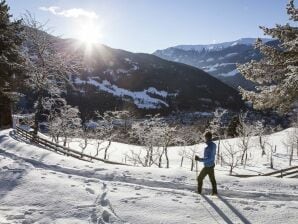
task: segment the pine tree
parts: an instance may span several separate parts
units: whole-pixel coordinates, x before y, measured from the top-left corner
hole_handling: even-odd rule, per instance
[[[19,48],[22,43],[22,34],[21,36],[22,29],[20,20],[12,22],[11,20],[11,16],[9,13],[9,7],[5,1],[0,1],[0,128],[3,127],[3,128],[11,126],[12,122],[11,109],[11,102],[13,94],[11,94],[15,91],[14,84],[14,77],[19,74],[21,74],[22,68],[22,58],[20,53]]]
[[[281,112],[289,111],[298,102],[298,27],[287,24],[285,25],[277,25],[273,28],[260,27],[266,35],[272,36],[272,38],[277,39],[280,43],[279,47],[275,47],[263,44],[259,38],[257,41],[255,47],[263,54],[263,58],[259,61],[252,61],[243,65],[238,65],[238,70],[243,74],[245,78],[259,84],[256,91],[247,91],[241,88],[240,90],[244,99],[251,101],[255,109],[275,109]],[[298,22],[298,9],[294,7],[294,0],[290,0],[287,6],[287,12],[291,20]]]

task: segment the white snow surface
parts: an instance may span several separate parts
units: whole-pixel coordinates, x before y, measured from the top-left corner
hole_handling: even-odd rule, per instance
[[[79,79],[80,78],[75,78],[75,83],[78,84],[88,84],[96,86],[96,87],[102,91],[104,91],[120,97],[125,97],[129,100],[132,100],[135,105],[139,108],[146,109],[152,109],[164,107],[168,107],[169,106],[167,102],[148,94],[151,94],[149,93],[165,98],[169,95],[174,95],[163,90],[160,90],[160,91],[153,87],[149,87],[149,88],[142,91],[132,91],[122,88],[110,83],[109,81],[105,80],[101,82],[95,80],[89,77],[87,81]]]
[[[64,224],[87,223],[122,223],[147,224],[165,223],[169,224],[210,223],[284,223],[291,224],[297,223],[298,215],[298,179],[266,177],[240,178],[228,176],[225,169],[218,167],[216,169],[219,197],[207,196],[211,186],[207,177],[204,182],[204,193],[202,197],[195,193],[196,185],[196,173],[190,171],[185,167],[179,168],[179,159],[176,153],[182,147],[172,147],[169,151],[171,169],[152,167],[148,168],[140,167],[111,165],[98,162],[87,162],[64,156],[33,145],[15,135],[12,129],[0,131],[0,224],[17,223],[58,223]],[[270,135],[272,143],[277,144],[277,151],[275,155],[276,168],[285,167],[287,162],[286,148],[281,144],[288,130]],[[130,150],[142,150],[140,146],[127,145],[118,143],[113,143],[110,155],[110,159],[116,160],[121,158],[124,152]],[[254,148],[256,166],[249,165],[246,169],[238,169],[237,172],[254,172],[268,169],[264,163],[264,159],[257,155],[261,153]],[[193,145],[201,154],[204,145]],[[229,139],[232,144],[238,139]],[[293,161],[297,166],[297,156]],[[72,143],[72,147],[79,143]]]

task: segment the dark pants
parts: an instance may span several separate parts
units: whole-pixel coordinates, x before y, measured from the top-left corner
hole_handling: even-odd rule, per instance
[[[214,172],[214,167],[216,166],[211,166],[213,167],[204,167],[201,171],[197,179],[198,183],[198,193],[200,193],[201,195],[202,190],[203,180],[206,176],[207,175],[208,175],[212,185],[212,193],[216,193],[217,195],[217,188]]]

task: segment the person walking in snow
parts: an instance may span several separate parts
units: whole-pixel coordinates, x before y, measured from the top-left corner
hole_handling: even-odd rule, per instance
[[[203,181],[206,176],[207,175],[208,175],[212,185],[212,195],[217,195],[217,186],[215,177],[214,172],[215,162],[214,164],[216,152],[216,145],[212,140],[212,134],[209,130],[204,135],[207,146],[204,150],[204,158],[200,158],[200,157],[196,155],[195,158],[196,161],[202,162],[204,163],[204,167],[197,178],[198,184],[198,193],[201,194],[202,190]]]

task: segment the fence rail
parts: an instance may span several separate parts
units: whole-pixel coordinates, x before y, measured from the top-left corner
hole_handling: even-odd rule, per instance
[[[119,165],[124,165],[129,166],[128,164],[107,160],[106,160],[77,151],[61,145],[52,142],[39,136],[37,136],[30,132],[24,130],[19,127],[16,127],[16,133],[21,136],[34,143],[42,146],[48,149],[50,149],[58,153],[58,152],[64,154],[64,155],[73,157],[82,160],[86,161],[90,161],[94,160],[99,161],[110,164]]]
[[[293,166],[295,167],[291,167],[289,168],[283,169],[268,173],[262,175],[265,176],[272,176],[277,174],[279,178],[280,177],[286,176],[292,174],[296,172],[298,173],[298,166]],[[286,172],[288,171],[293,171],[291,172]]]
[[[233,175],[233,176],[245,178],[249,177],[264,176],[268,176],[279,177],[281,178],[287,176],[292,175],[296,173],[297,173],[298,176],[298,166],[292,166],[294,167],[285,168],[287,169],[282,169],[275,171],[263,174],[253,175]]]

